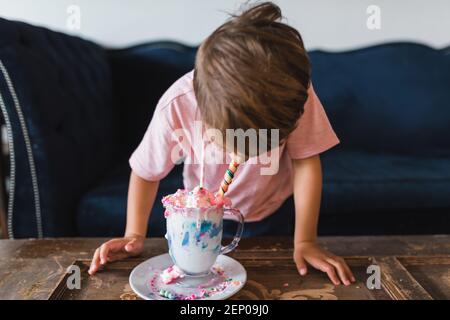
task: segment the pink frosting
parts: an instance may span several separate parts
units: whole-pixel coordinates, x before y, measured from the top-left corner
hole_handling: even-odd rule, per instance
[[[231,199],[215,194],[204,188],[196,187],[192,191],[188,191],[185,189],[179,189],[173,194],[165,196],[162,200],[164,206],[170,205],[171,206],[191,208],[207,208],[212,206],[216,206],[220,207],[225,206],[231,206]]]
[[[171,283],[179,278],[183,278],[184,277],[184,273],[175,265],[169,267],[164,270],[163,271],[160,276],[162,281],[164,284],[168,284]]]

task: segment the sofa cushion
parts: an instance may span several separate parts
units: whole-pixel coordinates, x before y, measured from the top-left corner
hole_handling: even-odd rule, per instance
[[[450,232],[447,221],[450,202],[447,191],[450,187],[450,156],[411,157],[389,154],[383,155],[354,151],[344,151],[337,149],[323,154],[322,159],[324,174],[324,183],[319,232],[326,235],[423,233]],[[125,165],[116,170],[83,198],[78,209],[77,220],[78,232],[80,236],[123,236],[126,219],[126,201],[130,169]],[[163,208],[160,202],[162,196],[171,193],[182,186],[182,165],[178,165],[161,183],[149,224],[148,236],[163,236],[165,232],[165,221],[163,215]]]
[[[322,155],[322,161],[324,173],[324,179],[323,198],[321,210],[321,218],[327,226],[323,231],[327,233],[334,227],[329,221],[348,220],[347,233],[356,233],[363,234],[375,230],[376,233],[399,233],[403,229],[411,227],[409,232],[419,233],[434,232],[450,232],[450,226],[444,221],[448,221],[448,211],[450,207],[450,198],[447,193],[450,188],[450,154],[435,155],[409,156],[390,154],[379,154],[360,151],[349,151],[338,148]],[[366,224],[365,229],[357,229],[356,224]],[[353,226],[350,217],[355,220]],[[340,233],[337,228],[334,233]]]
[[[450,48],[438,50],[423,45],[408,43],[392,43],[344,52],[331,52],[315,51],[311,52],[313,82],[317,93],[326,109],[328,115],[334,128],[341,140],[343,147],[378,152],[387,152],[419,154],[432,150],[444,149],[450,151],[449,139],[450,131],[450,101],[449,97],[450,79]]]
[[[94,237],[113,237],[122,236],[124,232],[126,223],[126,214],[127,196],[129,177],[131,172],[128,165],[122,165],[112,171],[110,176],[104,179],[81,199],[78,209],[76,222],[79,236]],[[148,236],[164,236],[166,228],[164,216],[164,210],[161,203],[162,196],[172,193],[178,189],[183,187],[182,176],[182,165],[177,165],[160,183],[159,189],[151,215],[149,223]]]

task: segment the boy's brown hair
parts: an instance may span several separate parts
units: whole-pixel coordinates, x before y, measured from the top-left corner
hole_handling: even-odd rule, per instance
[[[211,34],[201,45],[197,53],[194,76],[194,89],[203,122],[209,127],[219,129],[225,138],[226,129],[244,129],[278,129],[281,142],[294,130],[303,111],[303,107],[307,99],[307,92],[310,82],[310,63],[299,32],[281,21],[282,17],[280,8],[273,3],[265,2],[252,7],[239,15],[235,15]]]

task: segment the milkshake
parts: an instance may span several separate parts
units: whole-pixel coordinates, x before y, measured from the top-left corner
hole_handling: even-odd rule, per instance
[[[204,188],[200,187],[196,187],[191,191],[180,189],[175,193],[164,197],[162,201],[165,208],[165,214],[167,225],[166,239],[168,240],[169,249],[169,253],[176,267],[189,276],[201,276],[209,274],[211,268],[214,264],[219,254],[223,254],[231,251],[236,247],[241,237],[243,224],[243,218],[241,214],[238,210],[229,208],[231,205],[231,200],[221,195],[216,195]],[[223,219],[224,214],[229,214],[238,218],[239,222],[238,230],[234,239],[230,245],[223,247],[221,243],[222,239]]]

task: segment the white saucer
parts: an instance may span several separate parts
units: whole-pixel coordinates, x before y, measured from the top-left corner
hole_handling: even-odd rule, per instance
[[[200,290],[185,286],[188,278],[179,279],[169,284],[163,284],[160,279],[160,275],[163,270],[173,265],[172,258],[166,253],[149,259],[136,266],[132,271],[129,278],[130,286],[137,295],[143,299],[148,300],[167,300],[169,299],[160,295],[160,289],[166,290],[182,297],[187,296]],[[215,265],[220,266],[223,270],[223,276],[219,275],[214,275],[215,283],[222,283],[223,279],[225,285],[221,285],[209,287],[208,284],[204,284],[207,294],[195,300],[221,300],[229,298],[240,290],[244,285],[247,279],[247,275],[243,266],[237,261],[230,257],[223,255],[219,255]],[[209,288],[214,288],[211,295]],[[209,281],[212,277],[207,277]]]

